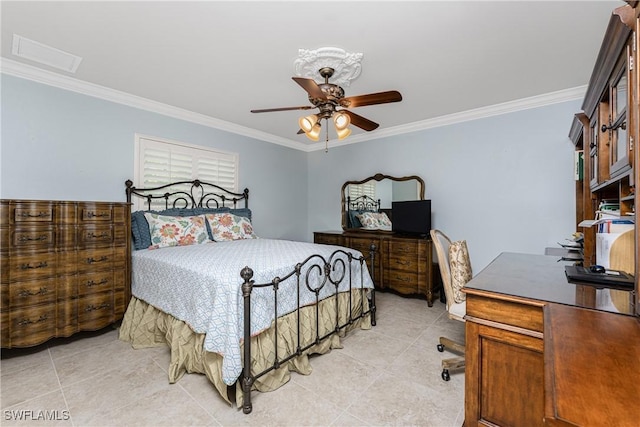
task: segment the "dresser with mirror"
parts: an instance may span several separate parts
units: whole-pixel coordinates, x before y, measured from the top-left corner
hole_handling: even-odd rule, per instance
[[[377,290],[394,292],[404,296],[419,296],[427,299],[428,306],[432,306],[435,299],[439,297],[441,286],[439,272],[434,263],[432,243],[428,231],[430,227],[430,201],[425,200],[425,182],[418,176],[395,177],[382,174],[377,174],[364,179],[345,182],[341,189],[341,206],[342,230],[314,232],[314,243],[339,245],[358,250],[367,256],[371,245],[375,245],[374,265],[368,265]],[[402,222],[414,227],[405,227],[406,232],[395,230],[393,214],[393,205],[399,213],[399,207],[417,203],[409,209],[410,216]],[[384,221],[373,227],[365,219],[364,213],[372,213],[388,219],[389,223]],[[428,212],[423,212],[426,205]]]

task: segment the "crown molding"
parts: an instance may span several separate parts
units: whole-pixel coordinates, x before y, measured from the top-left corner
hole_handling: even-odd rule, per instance
[[[45,70],[3,57],[0,63],[0,72],[17,77],[112,102],[194,123],[248,137],[304,151],[306,146],[299,142],[277,136],[194,112],[134,95]]]
[[[325,144],[316,143],[307,144],[242,126],[215,118],[98,85],[76,79],[2,57],[0,61],[0,72],[9,75],[120,104],[186,121],[302,151],[311,152],[325,149]],[[328,149],[388,137],[490,117],[584,98],[587,86],[578,87],[460,112],[399,126],[376,130],[374,133],[353,135],[342,141],[333,139],[328,142]]]
[[[405,134],[449,125],[511,113],[519,111],[551,105],[564,102],[583,99],[587,89],[587,85],[577,87],[493,105],[451,114],[398,126],[377,130],[372,134],[361,134],[353,136],[349,136],[346,140],[340,141],[333,140],[329,142],[328,148],[337,147],[360,142]],[[311,146],[307,152],[325,150],[324,144]]]

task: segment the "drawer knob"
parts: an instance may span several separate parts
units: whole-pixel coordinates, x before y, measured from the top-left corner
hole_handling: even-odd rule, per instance
[[[43,241],[48,239],[48,236],[46,235],[42,235],[37,237],[33,237],[26,235],[22,235],[24,236],[21,236],[17,239],[21,242],[36,241]]]
[[[88,211],[85,215],[89,218],[93,218],[95,217],[100,218],[107,217],[109,216],[109,212],[102,212],[96,213],[92,211]]]
[[[402,265],[411,265],[411,262],[410,261],[400,260],[396,260],[396,263]]]
[[[97,306],[90,304],[85,308],[85,312],[89,312],[103,309],[107,309],[110,308],[111,305],[108,303],[104,303]]]
[[[110,238],[110,234],[106,232],[104,232],[100,234],[96,234],[92,232],[87,234],[87,237],[91,239],[108,239]]]
[[[45,261],[43,261],[34,266],[33,267],[30,263],[24,264],[22,264],[20,268],[23,270],[34,269],[44,268],[48,266],[48,263]]]
[[[396,276],[396,279],[400,281],[406,282],[410,282],[410,279],[403,277]]]
[[[22,289],[18,294],[21,297],[26,297],[38,295],[46,295],[49,291],[47,287],[42,287],[36,292]]]
[[[107,256],[103,256],[97,259],[93,258],[94,257],[87,258],[87,263],[90,264],[107,261],[108,259],[108,257]]]
[[[34,214],[33,214],[30,212],[23,212],[19,214],[20,217],[25,218],[37,218],[48,217],[50,212],[42,211]]]
[[[99,282],[96,283],[94,280],[90,280],[86,282],[86,286],[89,287],[90,287],[94,286],[99,285],[97,286],[106,284],[109,282],[107,278],[103,279]]]
[[[48,320],[49,319],[47,315],[42,315],[36,320],[26,319],[22,319],[16,323],[20,326],[26,326],[31,324],[40,323]]]

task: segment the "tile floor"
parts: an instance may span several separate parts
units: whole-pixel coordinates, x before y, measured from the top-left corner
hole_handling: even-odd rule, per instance
[[[175,384],[168,384],[166,370],[170,359],[167,347],[135,350],[129,344],[118,340],[117,330],[111,328],[66,339],[53,340],[35,348],[23,350],[3,350],[0,365],[0,424],[4,426],[18,425],[113,426],[361,426],[461,426],[463,421],[464,373],[453,373],[449,382],[441,380],[440,360],[452,354],[436,351],[437,338],[443,334],[454,339],[463,339],[464,323],[447,319],[443,303],[436,301],[430,309],[424,300],[402,298],[390,293],[377,293],[378,323],[372,330],[355,330],[343,340],[344,347],[312,359],[313,373],[308,376],[292,373],[291,381],[275,392],[253,394],[253,412],[247,415],[223,402],[203,375],[188,374]],[[44,421],[38,417],[54,418]]]

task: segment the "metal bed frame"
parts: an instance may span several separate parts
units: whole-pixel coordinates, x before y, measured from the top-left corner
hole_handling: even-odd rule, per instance
[[[372,326],[376,326],[375,289],[364,288],[364,270],[367,260],[365,256],[356,257],[351,253],[339,248],[326,258],[318,254],[312,255],[294,266],[286,276],[273,278],[269,283],[256,284],[252,279],[254,272],[248,265],[238,272],[243,281],[242,288],[244,311],[244,334],[243,371],[239,379],[243,395],[243,411],[246,415],[252,411],[251,390],[255,380],[270,372],[336,333],[346,329],[360,319],[370,316]],[[290,354],[278,355],[278,321],[273,322],[275,341],[275,359],[274,364],[258,373],[251,373],[251,291],[256,288],[272,288],[274,297],[274,319],[278,318],[278,300],[279,284],[293,276],[297,284],[297,309],[294,311],[298,327],[296,349]],[[133,196],[145,198],[147,210],[150,210],[155,200],[163,200],[165,208],[215,208],[226,207],[237,208],[239,203],[243,201],[244,208],[248,208],[249,189],[245,189],[242,193],[235,193],[218,186],[198,180],[177,182],[152,188],[135,188],[131,180],[125,181],[127,202],[132,203]],[[304,287],[315,295],[315,340],[303,346],[300,335],[300,292]],[[333,329],[321,336],[319,325],[320,312],[319,308],[320,292],[325,286],[332,287],[333,293],[323,301],[333,300],[336,308],[336,316]],[[342,323],[339,319],[339,287],[345,279],[349,282],[348,315]],[[359,290],[364,294],[360,301],[360,306],[354,305],[352,298],[352,290]],[[360,263],[360,278],[352,277],[352,263]],[[370,265],[374,265],[375,245],[371,245],[369,257]],[[365,310],[364,303],[366,296],[369,302],[369,308]],[[346,261],[338,255],[346,255]],[[360,314],[353,315],[357,308]],[[369,292],[368,298],[364,292]],[[182,185],[181,189],[175,188]]]

